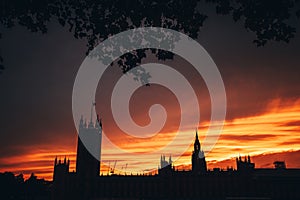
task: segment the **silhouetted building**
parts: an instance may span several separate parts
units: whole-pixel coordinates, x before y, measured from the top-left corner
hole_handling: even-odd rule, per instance
[[[236,161],[237,171],[242,172],[249,172],[253,170],[254,170],[255,166],[255,165],[256,164],[252,163],[251,162],[249,154],[247,158],[246,155],[243,161],[241,156],[240,156],[236,158]]]
[[[169,161],[166,160],[165,155],[161,155],[160,164],[160,168],[158,169],[158,173],[161,175],[169,175],[173,173],[174,171],[174,167],[172,167],[172,161],[171,156],[170,154]]]
[[[172,165],[172,159],[170,154],[169,161],[166,160],[165,155],[161,155],[160,166],[162,168],[163,168],[169,165]]]
[[[57,159],[57,157],[56,156],[54,163],[53,181],[55,184],[53,187],[53,192],[55,195],[55,197],[65,196],[64,195],[65,191],[66,193],[66,188],[68,184],[69,176],[69,165],[70,163],[69,158],[67,161],[66,156],[63,161],[61,159]],[[52,198],[55,199],[57,199],[56,198]]]
[[[92,116],[88,126],[85,121],[84,123],[82,117],[81,117],[79,125],[79,130],[77,148],[76,168],[76,172],[80,178],[85,179],[85,178],[89,178],[98,177],[100,173],[100,163],[101,157],[100,159],[101,154],[102,126],[101,122],[97,114],[97,119],[95,123],[92,120]],[[86,140],[90,146],[97,157],[96,159],[90,152],[89,152],[85,146],[82,141],[84,141],[82,139]]]
[[[286,169],[286,165],[284,161],[276,161],[272,164],[274,164],[275,169]]]
[[[232,168],[225,170],[217,168],[211,171],[207,169],[204,152],[202,151],[197,131],[196,132],[194,144],[194,149],[191,156],[192,165],[192,169],[187,171],[179,171],[174,168],[171,157],[167,160],[165,155],[161,155],[160,162],[160,167],[157,174],[153,175],[104,175],[99,176],[99,162],[96,162],[83,145],[78,137],[76,172],[69,173],[69,161],[66,160],[62,161],[55,159],[54,171],[53,194],[52,199],[58,200],[73,199],[71,200],[122,199],[201,199],[210,200],[249,199],[279,200],[283,199],[288,200],[300,199],[300,191],[298,188],[300,184],[300,169],[293,169],[277,170],[285,167],[285,163],[279,162],[275,162],[275,168],[269,169],[256,169],[249,156],[243,159],[240,155],[236,160],[236,170]],[[86,126],[81,119],[80,125],[81,126],[80,132],[86,134],[90,133],[87,129],[97,130],[101,134],[101,121],[98,119],[99,128],[95,125]]]
[[[0,173],[0,199],[5,200],[11,199],[18,200],[29,200],[33,199],[44,200],[50,200],[51,198],[51,181],[47,181],[43,179],[38,179],[32,172],[30,177],[26,180],[24,180],[23,175],[24,174],[14,175],[13,173],[9,172],[3,172],[5,173]]]
[[[88,199],[91,188],[95,181],[99,177],[100,171],[101,148],[102,134],[102,123],[97,114],[97,120],[93,123],[92,111],[95,104],[93,103],[91,111],[91,117],[88,124],[84,121],[82,116],[79,123],[79,130],[77,142],[76,170],[76,172],[69,173],[69,158],[67,161],[65,157],[63,162],[59,159],[55,158],[54,166],[53,183],[53,190],[52,199],[69,199],[72,195],[72,191],[75,190],[75,199]],[[91,154],[85,145],[89,145],[90,150],[92,150],[93,154]]]
[[[63,176],[69,172],[69,167],[70,161],[69,158],[67,161],[65,156],[64,161],[58,160],[56,156],[54,163],[54,167],[53,180],[54,181],[59,178]]]
[[[198,138],[198,133],[196,129],[196,133],[194,145],[194,152],[193,150],[191,161],[192,159],[192,172],[195,174],[202,174],[207,172],[207,166],[204,153],[201,148],[200,142]]]

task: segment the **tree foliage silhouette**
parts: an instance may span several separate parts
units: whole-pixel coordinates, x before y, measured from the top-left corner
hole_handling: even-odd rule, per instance
[[[126,30],[141,27],[163,27],[183,32],[192,38],[197,38],[201,27],[207,18],[207,14],[201,8],[198,4],[201,0],[163,0],[159,1],[129,0],[43,0],[24,0],[20,1],[16,0],[2,0],[1,5],[0,18],[0,22],[5,28],[10,28],[18,24],[26,27],[29,31],[34,32],[47,33],[47,25],[50,20],[55,19],[63,26],[67,26],[76,38],[87,40],[87,52],[93,49],[97,44],[110,36]],[[269,40],[289,42],[294,36],[296,31],[295,27],[289,24],[289,20],[295,16],[300,17],[299,0],[221,0],[202,0],[205,3],[212,3],[216,8],[216,12],[219,14],[232,16],[234,21],[242,21],[246,29],[255,33],[256,37],[253,41],[257,46],[264,46]],[[125,72],[139,64],[146,55],[146,49],[141,49],[134,52],[125,54],[121,57],[118,63],[121,68]],[[158,59],[173,59],[173,53],[155,49],[151,49]],[[0,58],[0,72],[4,69],[2,56]]]

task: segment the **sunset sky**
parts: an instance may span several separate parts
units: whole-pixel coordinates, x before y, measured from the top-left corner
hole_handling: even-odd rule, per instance
[[[201,29],[198,41],[208,52],[218,67],[224,82],[227,98],[227,111],[223,129],[217,143],[211,152],[205,152],[209,168],[235,166],[234,160],[237,155],[251,155],[257,167],[273,167],[274,160],[285,160],[288,168],[300,168],[300,30],[299,24],[296,36],[289,44],[271,42],[264,47],[257,48],[252,42],[254,35],[244,29],[242,24],[234,23],[230,17],[218,16],[212,14]],[[72,91],[76,73],[85,57],[86,41],[74,39],[70,32],[53,21],[46,35],[28,32],[25,28],[17,26],[11,29],[0,27],[3,37],[0,41],[1,51],[6,69],[0,76],[1,101],[0,106],[0,172],[10,171],[27,175],[33,172],[41,178],[52,179],[54,156],[61,158],[69,157],[71,161],[71,171],[75,169],[77,136],[72,114]],[[96,96],[96,109],[103,120],[104,133],[115,145],[124,150],[124,154],[115,151],[104,144],[102,148],[102,161],[111,166],[116,159],[119,171],[129,162],[126,172],[140,173],[155,170],[159,164],[160,154],[141,160],[128,152],[135,153],[145,151],[154,151],[162,147],[172,140],[179,124],[180,115],[178,102],[173,94],[165,87],[154,85],[139,88],[132,97],[129,108],[134,121],[140,125],[147,125],[150,121],[148,111],[151,105],[158,103],[165,107],[168,117],[165,125],[159,134],[151,138],[141,139],[132,138],[122,132],[113,121],[110,109],[110,95],[115,83],[122,75],[121,70],[115,66],[106,71],[99,84],[106,87],[99,87]],[[201,77],[195,74],[195,70],[182,58],[175,56],[174,60],[158,62],[176,68],[189,80],[198,97],[201,118],[198,124],[189,124],[183,135],[194,138],[195,130],[198,126],[200,141],[204,140],[205,134],[210,123],[210,114],[211,104],[207,88]],[[173,163],[188,170],[191,159],[192,146],[190,146],[182,156]],[[183,136],[182,143],[174,144],[174,152],[165,152],[166,156],[173,155],[179,145],[193,144],[193,140],[187,140]],[[154,62],[154,58],[149,56],[144,62]],[[107,173],[107,167],[102,166],[102,173]]]

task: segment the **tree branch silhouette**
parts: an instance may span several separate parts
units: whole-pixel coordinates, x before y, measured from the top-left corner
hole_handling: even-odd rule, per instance
[[[131,29],[141,27],[160,27],[172,29],[186,34],[194,39],[198,37],[199,31],[207,17],[204,11],[199,6],[200,0],[192,0],[188,1],[182,0],[145,1],[141,0],[63,0],[24,0],[20,1],[16,0],[2,0],[1,4],[0,19],[0,24],[6,28],[10,28],[19,25],[26,27],[29,31],[34,32],[47,33],[47,27],[50,20],[56,19],[60,25],[68,27],[70,32],[72,32],[75,38],[87,40],[87,53],[91,51],[95,46],[112,35]],[[234,21],[242,21],[246,29],[255,33],[256,37],[253,41],[257,46],[263,46],[269,41],[280,41],[289,42],[294,36],[296,32],[296,28],[289,24],[289,20],[294,16],[300,17],[299,0],[263,0],[201,0],[205,3],[210,3],[216,6],[216,14],[231,15]],[[140,64],[142,59],[146,57],[146,53],[147,49],[140,49],[133,52],[122,55],[117,63],[120,66],[124,73],[136,66]],[[160,60],[173,59],[173,53],[151,48],[151,52]],[[2,56],[0,58],[0,73],[4,69]]]

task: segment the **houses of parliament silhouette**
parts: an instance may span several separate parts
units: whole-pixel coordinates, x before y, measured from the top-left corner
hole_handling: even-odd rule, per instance
[[[100,159],[102,127],[101,121],[97,115],[96,123],[92,122],[92,117],[88,124],[81,119],[79,125],[79,132],[77,148],[76,167],[76,172],[69,172],[69,167],[70,161],[65,158],[63,161],[55,159],[54,166],[52,198],[56,200],[75,199],[81,200],[112,199],[182,199],[231,200],[244,199],[255,200],[259,199],[263,200],[278,199],[300,199],[300,169],[287,169],[284,162],[274,162],[275,168],[265,169],[257,169],[249,156],[243,159],[239,156],[236,160],[236,169],[230,168],[223,170],[216,168],[208,171],[207,167],[204,152],[202,151],[197,131],[195,135],[194,149],[191,155],[192,169],[188,171],[177,171],[172,164],[171,156],[168,162],[163,154],[160,161],[161,166],[156,175],[100,175]],[[83,144],[80,138],[86,134],[97,134],[99,141],[99,160],[92,156]]]

